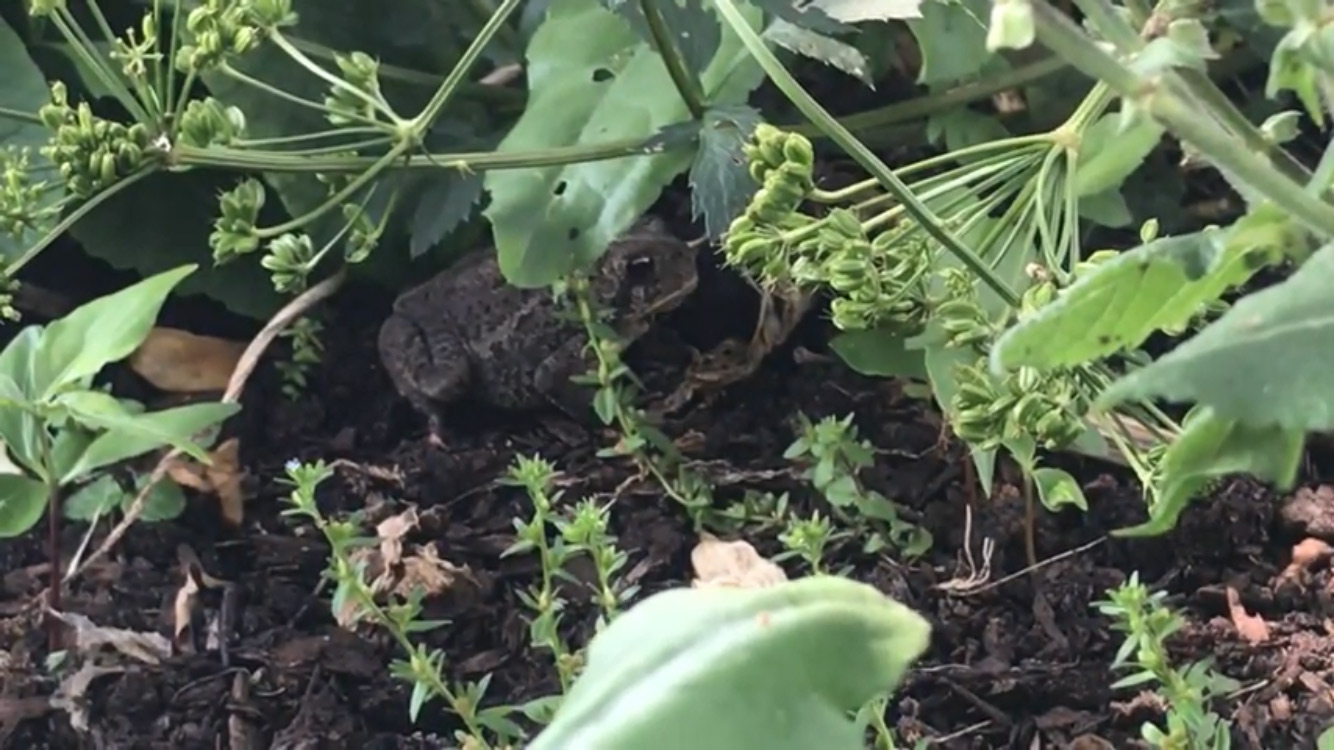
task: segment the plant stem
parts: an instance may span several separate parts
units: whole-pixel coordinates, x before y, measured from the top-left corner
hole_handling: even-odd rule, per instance
[[[491,41],[504,26],[506,21],[519,5],[520,0],[503,0],[461,56],[459,60],[419,114],[411,120],[411,124],[418,140],[425,135],[439,114],[451,99],[466,76]]]
[[[657,0],[639,0],[639,4],[653,39],[653,45],[661,58],[679,94],[686,105],[693,119],[697,121],[702,119],[706,106],[700,82],[687,68],[683,57],[673,41],[670,32],[663,19]]]
[[[312,101],[287,92],[268,83],[250,76],[225,63],[219,67],[219,72],[234,80],[298,106],[327,114],[329,108],[322,103]],[[361,122],[364,126],[373,127],[386,132],[393,132],[393,128],[387,124],[365,116],[357,112],[348,111],[339,113],[343,117]]]
[[[351,94],[397,125],[402,120],[380,99],[372,96],[360,88],[349,83],[344,79],[329,72],[311,60],[291,43],[279,29],[271,29],[267,38],[289,56],[292,60],[312,74],[335,88]]]
[[[845,151],[902,203],[905,209],[925,232],[944,247],[1007,303],[1017,307],[1020,298],[991,268],[941,226],[940,221],[883,162],[824,109],[786,70],[742,15],[732,0],[713,0],[715,7],[775,84],[802,113],[821,128]]]
[[[1234,176],[1292,214],[1295,219],[1326,237],[1334,236],[1334,207],[1305,192],[1301,187],[1273,168],[1266,159],[1243,147],[1211,118],[1202,116],[1167,88],[1141,78],[1113,57],[1095,45],[1074,23],[1043,0],[1033,0],[1037,37],[1044,44],[1086,74],[1106,82],[1125,99],[1146,110],[1184,141],[1188,142],[1221,170]],[[1096,0],[1089,0],[1089,5],[1097,5]]]

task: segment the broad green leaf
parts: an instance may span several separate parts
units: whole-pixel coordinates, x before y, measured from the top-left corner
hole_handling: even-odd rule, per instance
[[[0,353],[0,400],[12,403],[0,403],[0,437],[15,461],[41,479],[45,479],[39,440],[41,425],[36,417],[18,404],[30,404],[37,396],[33,385],[36,365],[36,353],[42,337],[43,327],[34,325],[24,326]]]
[[[593,146],[619,140],[649,137],[668,127],[691,119],[659,56],[638,38],[623,19],[600,6],[596,0],[554,0],[546,22],[536,31],[527,53],[530,95],[525,113],[500,145],[501,153],[567,146]],[[543,287],[577,267],[590,264],[652,204],[667,183],[690,165],[693,150],[659,145],[633,157],[576,164],[488,172],[485,182],[492,199],[485,213],[492,227],[502,272],[510,283],[523,287]],[[707,99],[714,104],[740,104],[764,77],[730,28],[725,30],[717,54],[700,79]]]
[[[133,352],[149,333],[164,302],[174,287],[195,269],[195,265],[186,265],[150,277],[114,293],[88,302],[46,327],[38,353],[42,381],[34,384],[47,398],[64,387],[96,374],[107,364],[123,359]]]
[[[1118,188],[1140,166],[1161,140],[1165,129],[1150,117],[1135,118],[1128,129],[1121,127],[1121,112],[1105,114],[1082,134],[1074,179],[1076,195],[1082,198]]]
[[[46,507],[47,497],[45,486],[41,483],[29,478],[12,474],[0,474],[0,538],[12,538],[24,533],[37,523]]]
[[[80,488],[66,499],[61,510],[66,519],[80,521],[90,521],[101,517],[119,506],[125,499],[127,494],[117,481],[110,474],[103,474]]]
[[[34,114],[51,100],[46,76],[29,56],[23,41],[0,15],[0,72],[0,109]],[[46,181],[48,187],[43,190],[34,209],[51,208],[64,197],[63,183],[58,179],[53,163],[38,151],[52,135],[41,123],[17,118],[0,117],[0,155],[6,149],[28,149],[26,176],[35,184]],[[21,237],[13,237],[6,231],[0,231],[0,257],[11,262],[39,238],[42,232],[26,230]]]
[[[864,745],[850,714],[871,698],[897,686],[907,669],[927,649],[930,627],[921,616],[869,586],[841,578],[819,576],[761,589],[681,588],[657,594],[631,608],[591,641],[586,668],[547,728],[529,746],[530,750],[623,750],[673,750],[684,747],[718,750],[755,747],[767,750],[860,750]]]
[[[857,79],[869,87],[873,87],[874,83],[870,77],[868,59],[858,48],[847,43],[795,25],[781,19],[776,19],[761,33],[761,38],[774,43],[790,51],[821,62]]]
[[[1088,510],[1087,501],[1078,482],[1067,471],[1049,467],[1039,467],[1033,473],[1033,479],[1043,506],[1051,511],[1056,511],[1067,505],[1072,505],[1084,511]]]
[[[1334,430],[1334,394],[1329,385],[1331,354],[1334,349],[1334,295],[1330,294],[1330,279],[1334,277],[1334,243],[1321,249],[1284,282],[1243,297],[1218,320],[1153,363],[1116,380],[1099,399],[1102,406],[1132,399],[1161,398],[1177,402],[1194,401],[1213,408],[1220,416],[1254,426],[1278,425],[1293,430],[1316,431]]]
[[[906,20],[907,25],[917,41],[922,57],[922,63],[917,82],[922,85],[953,84],[976,75],[997,58],[986,47],[987,25],[991,4],[985,0],[960,0],[954,3],[943,0],[924,0],[920,6],[921,17]]]
[[[76,463],[64,471],[61,483],[74,481],[99,468],[137,456],[165,445],[180,449],[201,462],[209,462],[208,454],[191,439],[195,434],[226,419],[239,410],[239,405],[232,403],[200,403],[140,414],[116,413],[102,400],[89,395],[96,392],[84,392],[63,395],[60,400],[77,420],[108,430],[92,441]]]
[[[860,374],[869,376],[926,379],[927,372],[922,351],[918,349],[909,349],[902,333],[886,328],[840,332],[830,343],[831,347],[848,366]]]
[[[1250,278],[1261,268],[1278,260],[1291,240],[1286,223],[1251,214],[1228,230],[1207,230],[1186,236],[1163,238],[1127,251],[1087,272],[1049,304],[1003,333],[992,350],[990,366],[1000,371],[1028,365],[1042,369],[1077,364],[1136,347],[1155,331],[1184,324],[1204,306]]]
[[[1295,477],[1301,457],[1304,438],[1303,431],[1274,426],[1248,426],[1239,421],[1227,418],[1206,407],[1193,410],[1184,423],[1182,432],[1166,451],[1159,468],[1160,478],[1155,500],[1149,509],[1149,519],[1143,524],[1113,532],[1114,536],[1139,537],[1159,535],[1171,530],[1186,507],[1212,480],[1230,474],[1250,474],[1263,481],[1272,482],[1282,490],[1290,487]]]
[[[1120,188],[1112,188],[1095,194],[1081,198],[1078,203],[1079,216],[1106,227],[1115,228],[1125,227],[1132,223],[1133,215]]]
[[[693,218],[703,220],[709,237],[718,238],[725,232],[734,218],[743,212],[757,189],[748,172],[747,161],[742,152],[742,147],[762,118],[751,107],[740,105],[725,105],[707,110],[699,132],[699,145],[689,173]]]

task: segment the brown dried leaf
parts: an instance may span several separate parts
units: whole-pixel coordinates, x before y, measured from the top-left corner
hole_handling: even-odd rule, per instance
[[[1268,640],[1270,636],[1267,624],[1262,617],[1251,615],[1245,611],[1240,602],[1239,595],[1235,588],[1228,586],[1227,591],[1227,600],[1230,618],[1240,637],[1253,645],[1262,643]]]
[[[191,624],[191,618],[194,608],[194,604],[199,588],[193,577],[187,575],[183,584],[178,590],[174,598],[173,611],[173,643],[181,644],[181,635]]]
[[[761,588],[776,585],[788,580],[782,568],[761,556],[750,543],[743,540],[725,542],[705,532],[700,541],[692,551],[691,558],[696,577],[692,583],[692,587]]]
[[[195,334],[187,331],[157,326],[129,358],[131,368],[156,387],[164,391],[180,393],[189,393],[225,390],[238,361],[246,347],[246,343]]]
[[[1294,545],[1291,555],[1291,562],[1280,574],[1279,579],[1300,579],[1302,573],[1326,558],[1334,554],[1334,548],[1323,540],[1313,537],[1309,537]]]
[[[151,664],[159,664],[171,656],[171,645],[166,638],[157,633],[131,631],[123,629],[99,626],[86,616],[76,613],[63,613],[52,610],[52,615],[74,629],[75,637],[75,649],[80,652],[87,652],[106,646],[110,646],[123,655]]]
[[[167,475],[178,484],[218,498],[223,519],[234,527],[240,526],[244,519],[244,499],[241,482],[243,474],[239,459],[239,438],[232,437],[220,444],[210,453],[211,463],[205,466],[186,456],[175,457],[167,466]]]
[[[379,523],[376,528],[377,535],[380,540],[380,550],[382,559],[385,565],[390,566],[398,564],[402,559],[402,540],[404,536],[418,525],[419,520],[415,507],[409,507],[406,511],[390,517]]]

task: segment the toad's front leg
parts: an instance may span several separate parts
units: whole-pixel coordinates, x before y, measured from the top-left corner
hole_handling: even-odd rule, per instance
[[[458,339],[443,332],[426,331],[415,321],[403,315],[392,315],[381,327],[378,343],[381,359],[398,393],[412,404],[415,409],[427,417],[429,434],[427,439],[434,447],[443,447],[441,409],[465,396],[469,386],[470,368],[467,350]]]

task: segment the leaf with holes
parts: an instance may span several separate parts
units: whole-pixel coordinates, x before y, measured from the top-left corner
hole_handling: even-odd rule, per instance
[[[762,38],[789,50],[826,64],[856,78],[869,87],[873,87],[866,56],[854,46],[822,34],[798,26],[782,19],[775,19],[764,32]]]
[[[530,94],[527,110],[499,147],[500,153],[568,146],[587,146],[645,138],[691,117],[677,94],[661,58],[637,37],[624,20],[592,0],[554,0],[547,21],[535,33],[527,53]],[[515,286],[544,287],[579,266],[587,266],[597,259],[610,243],[646,211],[669,181],[690,166],[693,151],[678,144],[661,146],[632,157],[575,164],[488,172],[484,181],[492,200],[484,212],[491,224],[503,275]],[[716,104],[740,104],[763,79],[762,72],[730,29],[725,31],[717,53],[701,77],[705,96]]]
[[[729,105],[712,108],[706,112],[699,134],[699,146],[689,173],[693,217],[704,219],[706,231],[711,238],[721,237],[733,219],[744,211],[757,187],[749,175],[742,147],[762,118],[754,109],[743,105]]]
[[[1189,235],[1159,239],[1125,252],[1088,271],[1049,304],[1003,333],[992,350],[991,365],[996,370],[1011,370],[1021,366],[1048,368],[1073,365],[1137,347],[1153,332],[1185,323],[1207,303],[1252,277],[1259,269],[1279,260],[1295,241],[1288,221],[1280,215],[1252,213],[1226,230],[1208,230]]]
[[[1334,396],[1329,387],[1331,354],[1334,350],[1334,295],[1330,295],[1329,280],[1334,277],[1334,243],[1321,249],[1284,282],[1246,296],[1212,324],[1152,364],[1128,374],[1110,386],[1100,399],[1102,406],[1133,400],[1159,398],[1177,402],[1194,401],[1212,408],[1220,416],[1258,427],[1274,425],[1302,431],[1334,430]]]

